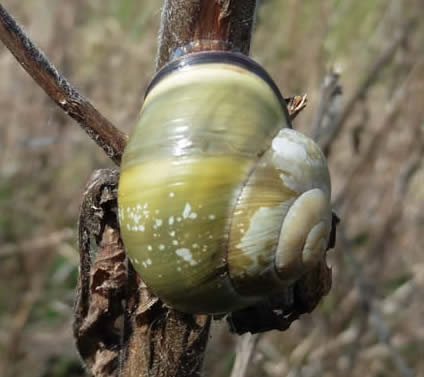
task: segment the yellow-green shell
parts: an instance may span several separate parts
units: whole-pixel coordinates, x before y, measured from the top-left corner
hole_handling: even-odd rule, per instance
[[[122,237],[131,262],[146,284],[166,303],[181,311],[200,313],[217,313],[233,311],[255,303],[281,286],[278,275],[273,265],[274,253],[280,236],[279,231],[287,209],[302,189],[295,184],[284,183],[272,145],[278,133],[287,126],[287,116],[276,94],[263,79],[244,69],[229,64],[209,63],[194,66],[171,73],[156,84],[147,96],[141,112],[140,120],[131,137],[123,157],[119,191],[119,215]],[[259,230],[260,248],[264,245],[264,253],[260,257],[258,247],[251,252],[258,231],[256,222],[250,219],[268,208],[276,222],[269,229]],[[246,242],[241,232],[250,234]],[[253,280],[246,282],[247,275],[253,275]],[[268,272],[261,271],[258,265],[263,265]],[[256,285],[261,281],[265,281],[262,288]],[[329,180],[323,184],[329,186]]]

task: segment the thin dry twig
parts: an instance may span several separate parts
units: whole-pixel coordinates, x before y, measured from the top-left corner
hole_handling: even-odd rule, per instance
[[[414,64],[410,69],[409,73],[404,81],[395,92],[392,97],[386,108],[386,111],[382,118],[380,127],[370,141],[367,148],[362,154],[360,159],[354,166],[351,171],[338,195],[334,198],[333,202],[334,208],[340,208],[350,192],[352,192],[356,186],[354,183],[357,179],[359,175],[363,173],[367,168],[371,167],[374,160],[378,156],[379,147],[386,139],[391,129],[395,126],[396,122],[394,120],[396,116],[403,107],[405,102],[405,97],[408,93],[408,87],[413,81],[415,76],[419,71],[424,62],[423,58]]]
[[[298,116],[300,112],[306,108],[308,100],[307,98],[307,94],[302,95],[304,96],[296,96],[288,98],[285,99],[285,100],[287,104],[287,109],[291,120],[293,120]]]
[[[107,119],[65,79],[49,61],[42,51],[30,40],[26,34],[4,7],[0,3],[0,38],[5,45],[15,57],[18,62],[55,103],[67,113],[71,117],[76,120],[89,136],[90,138],[94,140],[117,165],[119,165],[124,148],[127,142],[127,136],[117,128]]]
[[[319,143],[324,150],[328,150],[331,145],[341,132],[347,120],[352,113],[358,101],[365,96],[372,85],[377,81],[380,76],[380,74],[392,59],[398,49],[416,29],[418,25],[417,20],[411,20],[399,31],[397,35],[392,41],[377,58],[368,69],[366,75],[356,90],[347,102],[338,118],[324,130],[320,134]]]
[[[234,365],[232,370],[231,377],[245,377],[248,367],[257,345],[260,338],[260,334],[252,334],[248,333],[241,336],[238,340],[236,348],[236,357]]]
[[[342,95],[342,90],[339,83],[340,75],[335,69],[331,69],[325,77],[321,86],[320,100],[314,120],[312,124],[312,134],[315,141],[320,139],[322,130],[326,128],[326,125],[333,124],[338,117],[340,112],[340,102],[336,100]]]

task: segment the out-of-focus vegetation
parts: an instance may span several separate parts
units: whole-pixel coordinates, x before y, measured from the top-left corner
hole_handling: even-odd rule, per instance
[[[309,105],[294,122],[294,127],[312,136],[320,100],[322,82],[331,68],[341,72],[342,101],[333,105],[339,113],[353,97],[353,110],[347,117],[341,132],[328,151],[338,214],[342,219],[336,250],[330,252],[330,262],[333,267],[333,289],[313,315],[303,317],[284,333],[274,332],[262,334],[248,376],[424,376],[424,259],[423,255],[424,235],[424,170],[422,165],[424,121],[424,7],[420,0],[324,0],[320,1],[262,0],[251,54],[268,69],[286,96],[308,93]],[[83,376],[71,335],[72,309],[78,265],[76,245],[76,223],[83,188],[92,170],[113,165],[87,136],[53,104],[18,65],[4,46],[0,47],[0,376],[44,377]],[[153,72],[161,3],[157,0],[83,0],[63,1],[43,0],[5,1],[1,3],[23,24],[31,37],[70,80],[108,117],[123,130],[129,132],[137,117],[145,89]],[[234,340],[221,325],[216,323],[205,364],[205,376],[228,376],[234,359]],[[383,61],[371,78],[371,68],[406,26],[414,22],[418,23],[387,61]],[[372,79],[368,88],[359,96],[355,94],[366,78]]]

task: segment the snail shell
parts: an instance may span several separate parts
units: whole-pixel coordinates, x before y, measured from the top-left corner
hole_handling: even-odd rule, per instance
[[[243,55],[221,52],[204,52],[189,55],[173,62],[157,74],[148,90],[138,123],[123,156],[118,198],[121,233],[129,257],[134,267],[148,287],[167,304],[183,312],[198,313],[225,313],[255,304],[294,282],[324,257],[331,226],[330,194],[331,184],[326,161],[318,146],[309,138],[292,129],[282,96],[268,74],[257,64]]]

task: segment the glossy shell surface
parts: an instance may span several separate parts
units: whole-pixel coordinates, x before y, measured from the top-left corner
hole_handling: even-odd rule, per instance
[[[209,63],[189,67],[171,73],[156,83],[147,96],[141,112],[140,120],[131,137],[123,157],[119,191],[119,217],[123,240],[132,264],[146,284],[166,303],[181,311],[200,313],[219,313],[233,311],[252,304],[294,280],[308,261],[318,257],[316,252],[301,257],[305,245],[326,242],[328,235],[330,183],[326,163],[318,147],[307,138],[288,128],[287,114],[275,93],[264,80],[248,70],[229,64]],[[306,207],[316,212],[312,219],[304,215],[313,226],[322,223],[309,239],[310,228],[297,234],[295,223],[299,216],[298,209]],[[312,196],[293,206],[300,194],[314,189]],[[279,233],[283,225],[294,235],[287,240]],[[283,224],[287,213],[293,207],[288,224]]]

